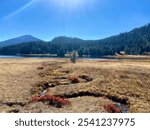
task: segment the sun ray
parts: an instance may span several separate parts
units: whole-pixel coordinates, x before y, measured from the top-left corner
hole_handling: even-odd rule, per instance
[[[51,2],[54,6],[56,6],[61,9],[66,9],[70,11],[76,10],[82,8],[83,8],[88,5],[92,5],[92,3],[96,0],[50,0],[52,1],[47,0],[47,2]]]
[[[37,0],[31,0],[30,2],[26,4],[22,7],[17,10],[2,18],[2,20],[6,20],[17,15],[18,14],[22,12],[33,5],[36,1],[37,3]]]

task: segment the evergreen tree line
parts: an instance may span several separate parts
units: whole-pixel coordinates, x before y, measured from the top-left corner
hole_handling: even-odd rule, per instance
[[[46,53],[52,54],[56,54],[59,56],[63,56],[68,52],[74,51],[78,51],[80,57],[81,56],[86,55],[90,55],[91,57],[109,55],[115,55],[113,54],[118,53],[121,51],[125,51],[127,55],[128,54],[132,54],[136,55],[139,54],[143,54],[146,52],[150,52],[150,24],[149,24],[139,28],[137,28],[129,32],[119,34],[119,35],[114,36],[110,37],[100,40],[84,40],[76,38],[64,37],[57,37],[52,40],[53,41],[48,42],[40,41],[23,43],[19,44],[0,48],[0,54],[6,55],[27,54],[48,54]]]

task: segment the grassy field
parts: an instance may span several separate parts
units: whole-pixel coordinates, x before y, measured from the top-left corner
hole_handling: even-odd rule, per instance
[[[78,60],[76,64],[72,64],[68,59],[0,59],[0,112],[108,112],[105,106],[109,104],[119,104],[123,105],[127,108],[127,112],[150,112],[150,60],[87,60]],[[59,97],[65,99],[70,102],[70,105],[66,105],[60,106],[54,102],[42,101],[37,101],[33,102],[32,98],[36,96],[46,96],[54,96]]]

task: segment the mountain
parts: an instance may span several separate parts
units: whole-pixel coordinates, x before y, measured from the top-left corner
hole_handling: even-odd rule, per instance
[[[37,38],[30,35],[25,35],[23,36],[22,36],[15,38],[4,41],[0,42],[0,47],[9,46],[9,45],[13,45],[26,42],[37,41],[41,41],[41,40]]]
[[[77,38],[65,37],[63,36],[54,38],[53,40],[49,42],[39,41],[32,41],[16,45],[9,46],[0,48],[0,54],[10,55],[13,54],[13,55],[18,53],[23,54],[45,54],[47,53],[56,54],[59,56],[64,56],[65,53],[75,50],[78,51],[80,57],[81,56],[86,55],[90,55],[91,57],[109,55],[115,55],[113,54],[118,53],[121,51],[125,51],[126,54],[132,54],[136,55],[139,54],[143,54],[146,52],[150,52],[150,24],[148,24],[144,26],[139,28],[136,28],[128,32],[123,33],[113,36],[104,39],[96,40],[84,40]]]
[[[77,43],[85,41],[82,39],[72,37],[60,36],[59,37],[55,37],[51,42],[55,43],[53,42],[58,43],[58,42],[61,43],[73,43],[71,42]]]

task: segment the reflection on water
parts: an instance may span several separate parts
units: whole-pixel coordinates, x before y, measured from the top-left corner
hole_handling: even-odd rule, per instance
[[[0,55],[0,58],[4,58],[2,59],[7,58],[5,59],[9,58],[13,58],[11,59],[16,58],[69,58],[67,57],[57,57],[43,56],[23,56],[9,55]],[[108,58],[98,57],[100,58],[79,58],[77,59],[84,60],[106,60],[111,59],[112,60],[116,60],[118,59]]]
[[[58,57],[44,56],[23,56],[9,55],[0,55],[0,58],[68,58],[66,57]],[[81,59],[99,59],[106,60],[108,58],[103,58],[99,57],[101,58],[78,58]]]
[[[88,58],[90,57],[86,58],[80,58],[82,57],[78,58],[78,59],[83,60],[130,60],[128,59],[133,60],[146,60],[146,58],[141,58],[143,59],[139,58],[121,58],[107,57],[98,57],[94,58],[96,57],[92,57]],[[9,58],[13,58],[11,59],[16,58],[69,58],[67,57],[58,57],[44,56],[24,56],[10,55],[0,55],[0,59],[4,58],[2,59]]]
[[[0,55],[0,58],[23,58],[21,56],[17,56],[7,55]]]

